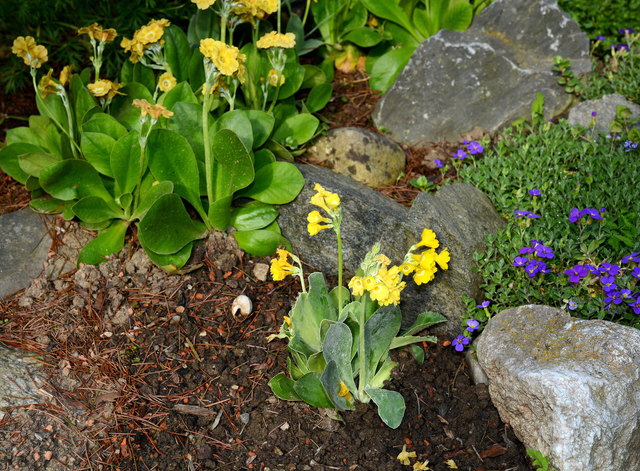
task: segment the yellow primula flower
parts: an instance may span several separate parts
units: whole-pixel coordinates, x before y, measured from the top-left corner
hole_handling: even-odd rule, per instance
[[[134,41],[138,41],[144,45],[152,44],[160,41],[164,33],[164,29],[170,25],[169,21],[165,19],[159,20],[152,20],[146,25],[142,27],[134,33]]]
[[[257,41],[256,46],[261,49],[276,48],[292,48],[296,45],[295,36],[293,33],[280,33],[273,31],[264,35]]]
[[[435,265],[436,263],[436,256],[435,250],[432,249],[425,251],[419,255],[414,256],[417,261],[417,265],[421,268],[433,271],[435,272],[437,269]]]
[[[193,1],[191,2],[196,4],[198,9],[204,10],[215,4],[216,0],[190,0]]]
[[[34,38],[30,36],[25,37],[19,36],[14,41],[12,47],[12,52],[21,58],[22,58],[25,64],[33,68],[40,68],[43,63],[47,62],[48,58],[48,51],[43,45],[37,45]]]
[[[412,273],[416,268],[417,267],[413,264],[409,263],[404,263],[400,265],[399,269],[403,274],[404,275],[408,275]]]
[[[134,38],[134,39],[123,38],[121,42],[121,47],[123,47],[126,52],[131,54],[130,61],[134,64],[138,62],[140,58],[144,55],[144,44],[138,40]]]
[[[340,397],[344,397],[347,401],[352,401],[353,398],[346,384],[342,381],[340,381],[339,386],[338,396]]]
[[[290,327],[288,328],[292,328],[292,321],[290,317],[285,315],[283,318],[284,322]]]
[[[203,55],[210,60],[219,72],[224,75],[229,76],[238,71],[241,63],[246,59],[246,56],[240,53],[237,47],[228,45],[223,42],[214,40],[210,38],[207,38],[200,41],[200,50]]]
[[[365,290],[370,291],[372,291],[375,287],[377,283],[377,282],[373,276],[367,276],[363,279],[363,283]]]
[[[317,193],[312,196],[310,203],[319,207],[326,211],[327,213],[332,214],[340,205],[340,200],[339,196],[335,193],[330,192],[324,189],[321,185],[316,183],[314,189]]]
[[[14,40],[12,48],[12,52],[22,58],[23,58],[33,50],[35,49],[36,45],[35,39],[30,36],[22,37],[24,36],[19,36]]]
[[[112,42],[117,36],[116,30],[112,28],[104,29],[97,23],[94,23],[86,27],[79,28],[77,31],[78,34],[88,34],[91,40],[94,40],[102,42]]]
[[[50,69],[47,74],[42,77],[38,86],[42,97],[45,98],[50,95],[58,93],[58,84],[52,79],[53,69]]]
[[[161,117],[170,118],[174,113],[170,111],[162,105],[153,105],[143,99],[133,99],[132,106],[140,108],[142,117],[149,115],[152,119],[156,120]]]
[[[409,466],[410,464],[410,458],[416,458],[416,452],[412,451],[413,452],[407,452],[406,449],[406,445],[407,444],[403,445],[402,451],[397,455],[397,459],[401,462],[401,464]]]
[[[421,241],[416,246],[423,246],[433,248],[439,248],[439,242],[436,237],[436,235],[433,230],[427,229],[423,229],[421,237]]]
[[[361,277],[354,276],[350,281],[348,285],[351,290],[353,295],[356,296],[362,296],[364,293],[364,285],[363,281]]]
[[[317,211],[312,211],[308,214],[307,219],[308,223],[329,223],[330,219],[324,217]]]
[[[265,14],[265,16],[269,14],[274,13],[278,10],[278,7],[280,0],[255,0],[255,3],[258,9],[263,11]]]
[[[426,460],[422,463],[418,461],[414,463],[413,467],[413,471],[429,471],[430,469],[428,466],[429,461],[427,460]]]
[[[444,250],[435,256],[435,261],[442,269],[447,270],[448,268],[448,264],[450,260],[450,256],[449,252],[447,248],[444,249]]]
[[[318,234],[321,230],[328,229],[334,227],[331,225],[323,225],[316,223],[309,223],[307,227],[308,232],[310,236],[314,236]]]
[[[376,261],[380,263],[384,266],[388,266],[391,262],[389,258],[386,255],[382,254],[378,254],[374,259],[374,261]]]
[[[92,94],[96,97],[106,97],[111,100],[116,94],[123,94],[117,91],[125,85],[123,84],[117,84],[105,79],[100,79],[93,83],[87,85],[87,87]]]
[[[278,86],[278,80],[280,86],[284,85],[285,81],[285,77],[283,74],[279,74],[275,69],[271,69],[268,74],[268,81],[271,86],[276,87]]]
[[[73,69],[73,65],[66,65],[68,66],[64,66],[61,72],[59,77],[59,81],[62,86],[64,86],[70,81],[72,74]]]
[[[277,249],[278,258],[271,259],[271,266],[270,270],[272,277],[274,281],[278,281],[283,280],[286,276],[294,274],[298,271],[292,264],[288,262],[289,252],[283,249]]]
[[[417,285],[425,284],[434,279],[435,271],[428,270],[423,268],[419,268],[415,273],[413,277],[414,281]]]
[[[165,72],[158,77],[158,88],[163,92],[168,92],[175,87],[177,83],[177,79],[169,72]]]

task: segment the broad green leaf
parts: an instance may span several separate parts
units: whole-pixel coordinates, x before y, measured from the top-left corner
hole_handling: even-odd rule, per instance
[[[314,372],[318,372],[322,373],[326,367],[326,362],[321,351],[317,353],[313,354],[308,357],[307,364],[309,371]]]
[[[181,269],[189,260],[193,248],[194,242],[190,242],[177,252],[175,253],[163,255],[158,254],[143,246],[145,252],[152,262],[159,266],[164,271],[171,274],[181,274]]]
[[[112,223],[108,228],[100,232],[98,236],[87,244],[80,253],[78,259],[78,263],[94,265],[103,262],[107,256],[120,251],[124,246],[124,239],[129,223],[125,221],[117,220]]]
[[[251,255],[261,257],[272,255],[279,246],[290,246],[289,242],[283,236],[276,232],[266,229],[258,229],[260,230],[238,231],[234,232],[233,234],[240,248]]]
[[[351,365],[351,356],[353,339],[349,327],[343,323],[334,323],[329,328],[325,337],[322,350],[327,366],[332,363],[334,364],[339,380],[343,381],[352,393],[356,392],[357,388],[353,378],[353,371]],[[330,391],[329,387],[324,382],[326,391]],[[330,393],[331,398],[335,400],[334,396]]]
[[[109,135],[97,132],[83,132],[81,138],[81,150],[87,161],[99,172],[106,176],[113,177],[110,162],[110,156],[113,148],[116,141]]]
[[[402,334],[403,336],[412,335],[425,329],[433,325],[446,321],[446,318],[440,314],[435,312],[428,311],[422,313],[418,315],[416,319],[411,326],[406,329]]]
[[[189,64],[191,57],[191,49],[186,35],[180,27],[172,25],[164,30],[163,40],[165,41],[164,48],[165,58],[169,67],[170,71],[179,82],[188,80]]]
[[[268,384],[275,395],[279,398],[284,400],[293,401],[298,401],[302,400],[297,394],[294,389],[295,382],[291,379],[287,377],[284,373],[279,373],[270,380]]]
[[[274,155],[270,150],[266,148],[258,149],[254,154],[254,168],[256,172],[262,167],[269,164],[274,163],[276,159]]]
[[[406,46],[389,51],[377,59],[371,70],[370,85],[373,90],[378,90],[385,92],[393,83],[398,75],[407,64],[415,48]]]
[[[233,110],[225,113],[215,122],[211,129],[212,132],[210,134],[215,136],[220,130],[225,129],[232,131],[242,142],[247,150],[251,150],[253,147],[253,133],[252,124],[246,110]]]
[[[367,378],[371,378],[375,374],[378,364],[388,353],[389,348],[392,341],[400,329],[401,319],[401,314],[399,309],[394,306],[383,306],[376,311],[366,323],[364,328],[365,358],[365,365]]]
[[[174,115],[167,123],[167,129],[174,131],[187,139],[196,157],[200,161],[204,161],[204,149],[202,127],[202,106],[193,103],[179,102],[175,104],[173,109]]]
[[[294,387],[295,393],[305,402],[315,407],[324,408],[334,408],[333,404],[327,395],[321,382],[319,373],[312,372],[305,375],[295,382]]]
[[[85,86],[79,75],[74,74],[71,78],[70,83],[70,96],[71,106],[74,112],[77,123],[82,123],[87,112],[99,105]]]
[[[326,75],[323,70],[319,67],[314,65],[308,64],[303,65],[305,70],[305,74],[303,82],[300,88],[312,88],[316,86],[321,84],[328,83]]]
[[[406,408],[404,399],[399,392],[382,389],[365,389],[365,391],[377,406],[378,408],[378,413],[383,422],[392,429],[396,429],[401,424],[404,414]]]
[[[118,91],[125,95],[116,95],[113,100],[110,106],[110,113],[122,124],[131,130],[140,130],[141,124],[140,120],[141,114],[139,108],[133,106],[134,99],[143,99],[152,104],[155,103],[150,91],[142,84],[135,82],[130,82]]]
[[[213,176],[215,184],[214,192],[216,200],[223,197],[231,195],[235,192],[250,185],[254,178],[253,160],[246,147],[238,136],[232,131],[228,129],[222,129],[214,135],[212,142],[212,148],[214,159],[214,163]]]
[[[455,2],[447,9],[441,21],[441,29],[460,31],[465,31],[471,24],[473,17],[473,7],[466,1],[462,2]]]
[[[294,162],[294,158],[290,151],[284,146],[271,139],[267,141],[266,146],[275,156],[283,160],[290,162]]]
[[[29,153],[18,156],[18,162],[21,169],[30,176],[39,177],[42,169],[54,164],[60,160],[50,154],[38,153]]]
[[[125,134],[127,133],[127,129],[112,116],[104,113],[98,113],[93,115],[90,119],[83,124],[82,128],[84,132],[90,132],[106,134],[115,140],[117,140]]]
[[[163,181],[144,189],[146,188],[141,189],[141,196],[140,201],[134,211],[132,218],[135,219],[141,219],[149,209],[160,197],[173,192],[174,184],[169,181]]]
[[[304,178],[299,170],[292,164],[285,162],[276,162],[262,166],[256,173],[254,183],[240,194],[244,197],[249,197],[264,203],[275,204],[285,204],[291,201],[297,196],[304,186]]]
[[[116,141],[112,148],[110,155],[110,166],[112,175],[115,180],[115,194],[117,198],[126,193],[132,193],[140,181],[145,170],[143,167],[143,158],[139,141],[139,133],[133,130]]]
[[[272,133],[276,119],[270,114],[266,112],[258,110],[248,110],[245,112],[251,124],[253,135],[253,148],[256,149],[263,145]]]
[[[286,147],[295,148],[308,141],[314,136],[319,124],[319,120],[313,115],[306,113],[301,113],[289,117],[282,121],[274,133],[272,139]]]
[[[98,223],[112,219],[123,218],[123,215],[121,211],[117,211],[114,207],[101,198],[96,196],[87,196],[82,198],[71,207],[75,215],[82,221],[92,223]]]
[[[174,185],[174,191],[186,200],[202,215],[204,211],[201,204],[199,188],[199,173],[195,156],[187,140],[176,132],[166,129],[155,129],[150,133],[147,143],[147,150],[150,170],[157,181],[171,181]]]
[[[172,89],[164,95],[162,96],[160,102],[164,106],[171,111],[178,102],[197,104],[199,103],[188,82],[180,82]]]
[[[380,1],[378,0],[361,0],[361,3],[375,16],[392,21],[398,24],[408,31],[419,41],[423,39],[416,30],[411,20],[398,4],[397,0]]]
[[[383,387],[385,382],[391,378],[391,373],[394,367],[398,364],[388,357],[379,367],[374,376],[368,379],[367,383],[367,387],[373,389],[378,389]]]
[[[390,350],[402,347],[408,345],[420,342],[426,341],[430,342],[435,343],[437,342],[437,338],[433,336],[398,336],[393,339],[389,348]]]
[[[341,373],[336,365],[335,361],[329,361],[321,375],[321,381],[325,392],[337,410],[354,410],[353,401],[353,396],[349,400],[344,396],[339,395],[341,385],[340,382],[342,379]],[[349,391],[356,392],[355,388]]]
[[[156,85],[155,75],[152,69],[144,65],[139,62],[134,64],[128,60],[123,63],[121,71],[121,83],[128,83],[135,82],[144,86],[150,93],[154,92]]]
[[[410,346],[410,350],[415,360],[418,364],[420,364],[424,363],[425,359],[425,354],[424,349],[420,346],[415,344]]]
[[[310,113],[314,113],[324,108],[329,101],[331,97],[333,92],[333,88],[331,84],[324,83],[316,86],[312,88],[305,102],[307,108]]]
[[[383,38],[381,34],[375,30],[364,26],[352,30],[342,38],[346,41],[349,41],[360,47],[372,47],[376,45],[381,42]]]
[[[67,201],[69,200],[78,199],[88,196],[96,196],[100,197],[106,201],[113,201],[112,196],[106,189],[102,179],[98,173],[90,163],[80,160],[64,160],[41,170],[40,175],[40,184],[45,191],[56,198]]]
[[[200,39],[211,38],[218,38],[220,35],[220,21],[217,13],[210,9],[203,10],[197,9],[194,15],[192,15],[189,23],[187,36],[189,43],[193,46],[199,45]]]
[[[43,99],[39,93],[36,93],[36,102],[38,110],[41,115],[51,118],[53,121],[57,122],[57,125],[68,131],[68,116],[61,98],[56,94],[50,95]]]
[[[30,207],[35,211],[39,213],[48,214],[56,214],[61,213],[64,207],[65,202],[61,200],[53,198],[48,195],[44,195],[39,197],[31,199],[30,203]]]
[[[203,224],[190,218],[180,197],[175,194],[167,194],[158,198],[138,224],[139,229],[138,236],[142,245],[152,251],[162,255],[175,254],[190,242],[203,237],[205,233],[205,228]]]
[[[30,127],[15,127],[17,128],[8,129],[6,133],[6,145],[19,144],[29,144],[36,145],[43,148],[47,148],[47,143],[43,135],[40,134],[35,130]]]
[[[275,221],[279,213],[274,206],[257,201],[252,201],[239,208],[234,208],[231,213],[230,225],[241,231],[261,229]]]
[[[305,70],[299,63],[294,51],[290,49],[287,52],[287,62],[283,74],[285,77],[285,83],[280,88],[278,95],[278,101],[283,100],[292,96],[300,89],[304,79],[305,74]],[[269,86],[268,89],[268,101],[270,102],[274,98],[276,88]],[[271,68],[267,62],[267,67],[263,71],[261,76],[266,77]]]
[[[40,146],[28,143],[15,143],[6,146],[0,150],[0,168],[6,173],[19,182],[23,184],[26,182],[29,176],[20,166],[19,161],[19,156],[30,153],[46,153],[46,149]]]
[[[25,187],[28,191],[37,192],[42,192],[41,186],[40,186],[38,177],[30,176],[29,177],[25,183]]]
[[[61,139],[60,132],[51,119],[44,116],[36,115],[29,116],[29,126],[37,135],[42,136],[46,144],[45,144],[50,153],[58,158],[62,159]]]

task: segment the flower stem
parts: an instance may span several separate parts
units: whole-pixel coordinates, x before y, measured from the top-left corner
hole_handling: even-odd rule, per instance
[[[368,294],[365,294],[362,300],[358,325],[359,333],[358,360],[359,365],[358,367],[359,371],[358,396],[358,401],[363,402],[364,396],[364,389],[367,383],[365,357],[365,335],[366,307]]]
[[[209,140],[208,121],[210,101],[209,84],[205,82],[205,94],[203,102],[202,117],[204,153],[205,159],[205,171],[207,195],[209,203],[209,206],[213,204],[214,200],[213,187],[212,162],[211,150]],[[208,228],[211,228],[208,216],[204,221]]]
[[[338,311],[342,310],[343,302],[342,297],[343,275],[343,252],[341,235],[340,224],[334,227],[337,239],[337,256],[338,278]]]

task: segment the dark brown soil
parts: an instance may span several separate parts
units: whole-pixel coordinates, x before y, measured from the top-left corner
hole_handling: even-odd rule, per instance
[[[492,406],[486,387],[472,384],[464,357],[452,349],[443,337],[435,344],[423,344],[427,360],[419,365],[403,350],[395,355],[399,364],[388,387],[402,393],[408,407],[401,427],[393,431],[382,424],[372,405],[361,405],[356,411],[343,414],[343,422],[331,420],[325,412],[302,404],[275,399],[266,382],[286,367],[286,345],[281,341],[266,342],[267,335],[277,332],[300,288],[296,281],[271,282],[257,273],[269,261],[239,254],[228,236],[215,232],[193,260],[194,272],[172,277],[146,262],[134,243],[100,267],[84,267],[52,281],[38,279],[28,289],[0,302],[0,343],[42,354],[50,375],[41,405],[10,409],[0,423],[0,469],[35,470],[252,470],[410,470],[396,459],[404,444],[434,471],[450,470],[452,464],[465,471],[530,471],[523,448]],[[375,98],[366,87],[366,80],[337,77],[338,102],[329,106],[327,119],[335,125],[371,126],[370,115]],[[382,192],[408,205],[417,191],[407,183],[421,174],[436,182],[442,176],[432,163],[433,155],[449,155],[455,144],[443,143],[426,148],[407,149],[408,163],[405,178]],[[12,195],[0,201],[0,212],[20,207],[29,198],[7,176],[0,177],[0,195]],[[74,225],[54,218],[52,231],[62,238],[53,245],[69,243],[61,237],[88,237]],[[241,293],[253,300],[253,311],[248,315],[232,316],[231,303]]]

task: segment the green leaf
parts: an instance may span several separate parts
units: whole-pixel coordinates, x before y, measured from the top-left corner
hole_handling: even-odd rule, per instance
[[[80,253],[78,259],[78,263],[93,265],[99,264],[105,260],[106,256],[119,252],[124,246],[124,239],[129,223],[125,221],[117,220],[112,223],[107,229],[101,231],[99,235],[85,246]]]
[[[401,314],[399,309],[394,306],[383,306],[378,309],[365,324],[364,332],[365,352],[365,365],[367,378],[371,378],[375,373],[378,363],[382,360],[386,358],[392,341],[400,329],[401,319]]]
[[[162,196],[172,193],[174,186],[172,182],[168,181],[161,181],[143,190],[141,188],[141,196],[140,201],[134,211],[132,218],[135,219],[141,219],[155,202]]]
[[[245,110],[235,110],[224,113],[214,124],[211,130],[211,134],[214,135],[221,130],[225,129],[233,131],[242,142],[247,150],[253,149],[253,133],[252,124]]]
[[[400,48],[391,50],[377,59],[371,70],[370,85],[373,90],[379,90],[385,93],[393,83],[398,75],[406,65],[414,51],[413,47],[404,46]]]
[[[101,198],[96,196],[86,196],[78,201],[72,206],[72,210],[77,217],[84,222],[93,223],[98,223],[112,219],[123,218],[122,212],[115,209],[107,202]]]
[[[140,120],[141,114],[139,108],[133,106],[134,99],[143,99],[150,103],[155,103],[150,91],[142,84],[135,82],[130,82],[118,91],[125,95],[115,95],[110,106],[110,113],[122,124],[130,130],[136,130],[140,131],[141,124]]]
[[[319,121],[315,116],[307,113],[292,115],[282,121],[274,133],[272,139],[277,142],[283,145],[291,148],[295,148],[309,141],[314,135],[318,127]]]
[[[39,93],[36,93],[36,105],[41,115],[48,117],[57,122],[64,129],[68,131],[68,118],[62,99],[56,94],[50,95],[43,99]]]
[[[75,114],[76,122],[79,123],[83,123],[85,115],[92,109],[98,106],[97,102],[85,86],[79,75],[75,74],[71,76],[69,87],[70,87],[70,96],[71,106]]]
[[[258,229],[260,230],[238,231],[234,232],[233,234],[240,248],[251,255],[261,257],[272,255],[279,246],[290,246],[289,242],[280,234],[267,229]]]
[[[39,153],[46,154],[46,149],[40,146],[28,143],[14,143],[7,146],[0,150],[0,168],[6,173],[19,182],[24,184],[30,175],[20,168],[19,157],[22,155],[30,153]]]
[[[29,117],[29,126],[36,134],[44,139],[46,148],[48,149],[51,154],[60,159],[62,158],[61,137],[60,132],[52,120],[44,116],[33,115]]]
[[[180,82],[188,80],[189,64],[192,52],[185,34],[182,29],[175,25],[172,25],[164,30],[163,40],[165,41],[164,48],[165,58],[169,67],[170,71],[176,79]]]
[[[445,12],[441,21],[441,29],[460,31],[465,31],[471,24],[473,17],[473,7],[465,1],[461,2],[454,2]]]
[[[335,407],[327,395],[320,379],[320,373],[313,372],[305,375],[295,382],[294,387],[295,393],[305,402],[315,407],[332,409]]]
[[[91,119],[83,123],[82,128],[83,132],[89,132],[106,134],[115,140],[117,140],[125,134],[127,133],[127,129],[113,117],[107,114],[102,113],[98,113],[91,116]]]
[[[301,88],[312,88],[318,85],[322,84],[327,83],[327,79],[326,75],[323,70],[319,67],[314,65],[308,64],[303,65],[305,70],[305,74]]]
[[[437,343],[437,338],[433,336],[398,336],[393,339],[389,348],[391,350],[412,344],[417,343],[424,341],[428,341],[433,343]]]
[[[21,169],[30,176],[39,177],[42,169],[54,164],[61,160],[49,154],[39,153],[26,153],[28,154],[23,154],[18,157],[18,162]]]
[[[143,168],[143,158],[139,140],[139,133],[133,130],[116,141],[112,148],[109,159],[111,171],[116,183],[115,194],[117,198],[126,193],[132,193],[139,183],[143,173],[146,169]]]
[[[361,2],[369,12],[378,17],[392,21],[398,24],[408,31],[419,41],[423,39],[416,30],[411,20],[397,3],[397,0],[380,1],[378,0],[361,0]]]
[[[420,346],[414,344],[410,346],[410,350],[415,360],[418,364],[422,364],[425,360],[425,356],[424,349]]]
[[[274,163],[276,159],[273,153],[269,149],[263,148],[254,153],[254,168],[256,172],[262,167],[269,164]]]
[[[220,21],[217,13],[210,9],[203,10],[197,9],[194,15],[192,15],[189,23],[187,35],[189,43],[193,45],[198,45],[201,39],[210,38],[218,38],[220,35]]]
[[[374,389],[366,388],[365,391],[377,406],[378,408],[378,413],[383,422],[390,428],[395,429],[401,424],[404,414],[406,408],[404,399],[399,392],[382,389]]]
[[[349,400],[345,397],[339,395],[340,387],[341,375],[334,361],[329,361],[321,375],[321,381],[325,392],[337,410],[354,410],[353,399]],[[353,389],[354,393],[357,390]]]
[[[203,127],[202,116],[202,106],[193,103],[179,102],[175,104],[173,109],[174,115],[167,123],[167,129],[172,130],[187,139],[196,157],[200,161],[204,161],[204,149],[202,127]]]
[[[161,97],[160,103],[171,111],[177,103],[187,103],[198,104],[197,98],[193,92],[188,82],[180,82],[172,89]]]
[[[6,145],[19,144],[31,144],[36,145],[45,149],[47,148],[47,143],[44,136],[40,135],[36,130],[29,127],[18,127],[7,130],[6,135]]]
[[[254,183],[240,194],[244,197],[249,197],[264,203],[275,204],[285,204],[292,201],[297,196],[304,186],[304,178],[299,170],[292,164],[285,162],[276,162],[262,166],[256,173]]]
[[[251,124],[253,136],[253,148],[256,149],[263,145],[272,133],[276,119],[270,114],[266,112],[258,110],[248,110],[245,112]]]
[[[56,214],[61,213],[64,207],[65,202],[61,200],[53,198],[48,195],[43,195],[43,196],[31,199],[30,203],[30,207],[35,211],[39,213],[48,214]]]
[[[158,266],[164,271],[171,274],[177,273],[177,274],[181,273],[180,270],[189,260],[193,248],[194,242],[190,242],[177,252],[170,254],[158,254],[143,245],[145,252],[152,262]]]
[[[214,159],[214,166],[213,173],[215,184],[214,192],[216,200],[220,198],[228,196],[239,190],[248,186],[254,179],[254,175],[253,160],[246,147],[238,136],[232,131],[228,129],[222,129],[215,134],[212,143],[212,148]]]
[[[355,29],[351,31],[343,38],[345,41],[349,41],[360,47],[372,47],[376,45],[381,42],[383,38],[381,34],[375,30],[363,26]]]
[[[155,179],[159,181],[171,181],[174,185],[174,191],[190,203],[200,214],[205,213],[200,200],[199,181],[199,172],[195,156],[187,140],[176,132],[166,129],[154,129],[149,136],[146,147],[149,160],[149,168]]]
[[[203,224],[190,218],[180,197],[175,194],[166,194],[157,199],[138,224],[139,230],[138,234],[141,244],[157,254],[164,255],[174,254],[190,242],[203,237],[206,229]]]
[[[287,377],[284,373],[279,373],[270,380],[268,384],[275,395],[279,398],[284,400],[293,401],[300,401],[302,400],[297,394],[294,389],[295,382],[291,379]]]
[[[353,338],[349,327],[343,323],[333,323],[329,328],[325,337],[322,350],[327,366],[332,363],[334,364],[339,381],[343,381],[352,393],[356,392],[357,388],[353,378],[353,371],[351,365],[351,357]],[[323,383],[332,398],[336,402],[327,385],[324,381],[323,375]],[[328,378],[332,380],[335,378]]]
[[[113,177],[110,164],[110,155],[116,141],[113,138],[106,134],[94,132],[84,132],[81,136],[81,150],[87,161],[99,172],[106,176]]]
[[[127,60],[123,64],[121,71],[121,83],[128,83],[135,82],[142,85],[151,93],[153,93],[156,85],[155,80],[155,75],[152,69],[139,62],[134,64]]]
[[[383,387],[385,382],[391,379],[391,373],[394,367],[398,364],[388,357],[379,367],[374,376],[368,379],[367,383],[367,387],[373,389],[378,389]]]
[[[333,92],[333,88],[331,84],[324,83],[316,86],[312,88],[305,102],[308,110],[310,113],[314,113],[324,108],[329,101],[331,97]]]
[[[244,231],[260,229],[272,223],[278,216],[278,211],[274,206],[257,201],[252,201],[239,208],[234,208],[231,213],[230,225],[240,231]]]
[[[79,160],[64,160],[41,170],[40,175],[40,184],[45,191],[56,198],[67,201],[69,200],[78,199],[88,196],[97,196],[107,201],[113,201],[112,197],[105,187],[102,179],[93,166],[87,162]]]
[[[413,324],[405,330],[402,334],[403,336],[412,335],[436,324],[447,321],[445,317],[440,314],[435,312],[427,311],[419,314]]]

